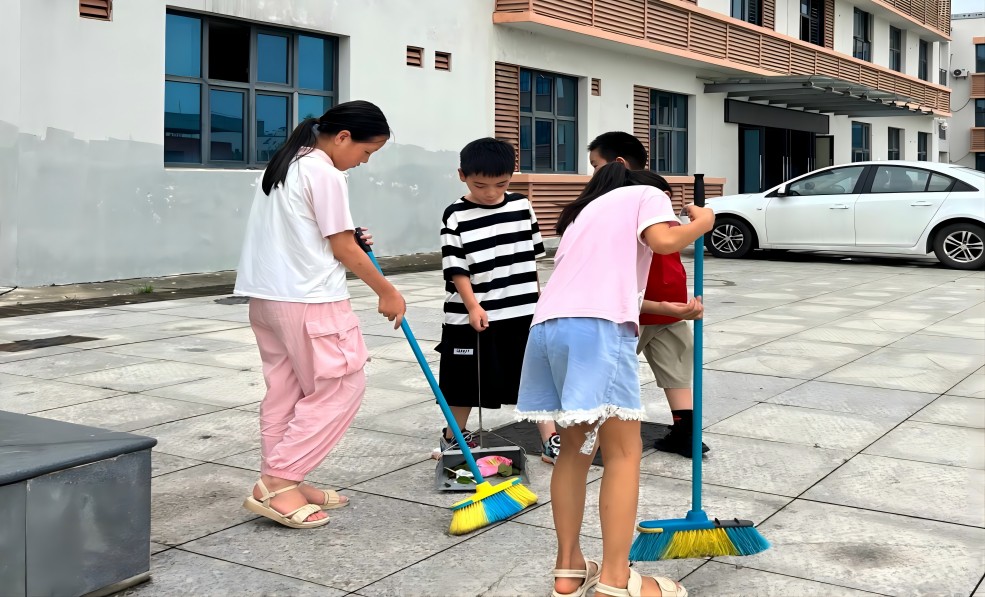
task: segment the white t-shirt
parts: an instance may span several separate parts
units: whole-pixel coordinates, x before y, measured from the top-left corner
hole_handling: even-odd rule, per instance
[[[335,258],[327,236],[355,229],[349,208],[346,176],[335,167],[329,156],[320,150],[314,149],[290,164],[285,182],[266,195],[258,182],[249,218],[235,285],[234,294],[269,300],[306,303],[335,302],[349,298],[345,266]]]

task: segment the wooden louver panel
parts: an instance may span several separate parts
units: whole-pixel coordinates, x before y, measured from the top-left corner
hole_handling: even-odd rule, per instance
[[[598,28],[642,39],[645,34],[645,5],[644,0],[595,0],[595,7],[594,18],[595,24]]]
[[[762,26],[768,29],[775,30],[775,16],[776,0],[764,0],[762,7],[763,12],[762,17]]]
[[[985,152],[985,128],[973,128],[971,132],[971,142],[970,151],[975,152]]]
[[[642,86],[634,86],[633,127],[633,133],[643,144],[646,149],[649,161],[650,147],[650,88]]]
[[[536,12],[552,17],[585,25],[593,26],[593,0],[534,0],[534,8]]]
[[[112,12],[112,0],[80,0],[79,5],[80,16],[82,17],[103,20],[111,20]]]
[[[975,73],[970,75],[971,83],[971,98],[982,99],[980,98],[985,98],[985,73]]]
[[[824,0],[824,12],[823,16],[824,36],[823,34],[824,47],[828,49],[834,49],[834,31],[835,9],[835,0]]]
[[[601,96],[601,80],[594,77],[591,81],[591,96]]]
[[[438,70],[451,71],[451,54],[447,52],[435,52],[435,69]]]
[[[406,55],[406,64],[409,66],[423,68],[423,48],[411,46],[407,46]]]
[[[509,142],[514,146],[515,154],[515,169],[519,171],[519,109],[520,105],[519,90],[519,66],[501,63],[495,63],[495,89],[494,106],[495,132],[496,138]]]

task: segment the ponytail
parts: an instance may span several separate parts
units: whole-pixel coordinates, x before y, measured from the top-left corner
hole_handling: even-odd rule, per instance
[[[621,187],[641,185],[652,186],[661,190],[670,196],[672,189],[662,176],[647,170],[629,170],[620,162],[613,161],[598,169],[577,199],[565,206],[558,218],[556,231],[559,236],[573,223],[583,209],[596,199],[609,192]]]
[[[276,152],[269,162],[262,178],[262,189],[268,197],[273,189],[285,182],[290,165],[298,158],[308,154],[317,145],[318,133],[333,135],[343,131],[348,131],[353,141],[359,143],[390,136],[390,128],[382,111],[375,105],[367,101],[357,100],[339,104],[331,108],[319,118],[307,118],[298,125],[284,144]]]

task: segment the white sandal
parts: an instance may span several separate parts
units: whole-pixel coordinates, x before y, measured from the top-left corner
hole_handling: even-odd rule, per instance
[[[297,483],[273,492],[269,491],[261,480],[256,483],[262,494],[259,501],[251,495],[243,502],[243,507],[256,514],[263,516],[290,528],[298,529],[315,528],[323,526],[329,523],[327,515],[324,519],[313,521],[305,521],[309,516],[322,510],[321,505],[307,504],[291,512],[285,514],[277,511],[270,506],[270,500],[275,496],[297,488]]]
[[[326,489],[319,490],[324,494],[324,498],[322,504],[317,504],[322,510],[326,510],[342,508],[348,506],[350,501],[347,497],[343,502],[343,497],[334,490]]]
[[[630,575],[627,588],[618,588],[599,583],[596,588],[596,595],[607,595],[611,597],[641,597],[642,585],[642,579],[641,575],[631,568]],[[686,589],[678,583],[668,578],[662,577],[651,577],[656,581],[661,591],[661,597],[687,597],[688,593]]]
[[[574,593],[560,593],[555,588],[552,592],[552,597],[584,597],[593,586],[597,585],[601,574],[601,564],[592,560],[586,559],[585,570],[559,569],[554,569],[551,574],[555,578],[579,578],[585,580]],[[595,573],[590,575],[592,564],[596,569]]]

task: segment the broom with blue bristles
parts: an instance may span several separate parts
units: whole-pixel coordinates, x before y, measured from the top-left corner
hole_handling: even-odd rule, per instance
[[[630,552],[630,561],[652,561],[674,559],[753,555],[768,549],[771,545],[753,526],[751,521],[734,518],[726,520],[708,518],[701,505],[702,463],[702,414],[703,320],[698,318],[694,323],[693,444],[692,451],[692,508],[683,519],[650,520],[641,522],[637,528],[638,533]],[[698,237],[694,245],[694,296],[703,296],[703,238]],[[705,203],[704,174],[694,174],[694,203],[701,208]]]
[[[523,485],[517,477],[494,486],[483,478],[469,447],[460,430],[406,318],[401,322],[401,328],[434,394],[438,404],[453,434],[477,485],[475,494],[454,504],[451,508],[453,512],[449,533],[453,535],[460,535],[468,533],[509,518],[537,502],[537,496]],[[355,231],[356,239],[361,248],[365,251],[379,272],[383,272],[370,247],[362,240],[362,230],[358,227]]]

